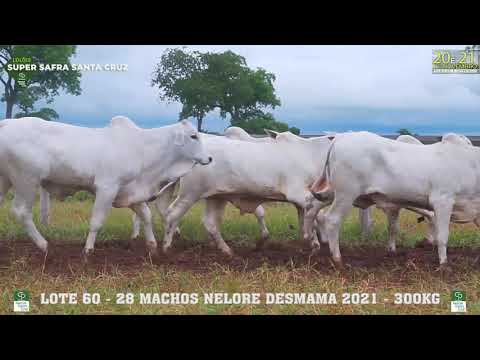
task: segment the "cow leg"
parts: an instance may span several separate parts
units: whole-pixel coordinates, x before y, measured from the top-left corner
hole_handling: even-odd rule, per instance
[[[35,199],[38,186],[32,186],[32,184],[19,184],[15,183],[15,195],[12,206],[12,212],[19,221],[22,222],[29,236],[37,246],[46,254],[48,250],[48,244],[44,237],[38,231],[33,221],[32,210]]]
[[[134,240],[139,236],[141,227],[141,219],[134,210],[134,214],[132,216],[132,232],[131,239]]]
[[[90,227],[85,246],[83,250],[83,258],[85,262],[89,255],[93,252],[96,239],[97,233],[103,224],[107,215],[111,208],[118,191],[118,187],[109,185],[111,186],[103,186],[99,188],[97,186],[96,196],[94,204],[90,221]]]
[[[342,263],[341,254],[339,248],[339,233],[342,222],[345,217],[352,208],[353,206],[353,202],[356,197],[348,197],[335,193],[335,197],[332,205],[325,215],[325,219],[324,223],[325,229],[325,233],[328,239],[330,251],[334,262],[337,267],[341,268],[343,267]]]
[[[165,220],[167,212],[168,206],[172,203],[175,186],[171,186],[165,190],[164,191],[154,202],[155,207],[163,222],[165,225]],[[178,226],[177,226],[175,230],[175,235],[179,236],[180,234],[180,230]]]
[[[206,199],[206,207],[203,219],[203,224],[211,239],[216,243],[218,248],[224,253],[229,256],[233,256],[233,252],[230,247],[226,244],[221,235],[220,230],[220,225],[224,211],[227,202],[223,200],[211,199]]]
[[[298,205],[295,205],[296,207],[298,217],[299,235],[299,239],[304,239],[304,219],[305,213],[304,208]]]
[[[424,238],[422,242],[418,243],[417,246],[422,247],[428,246],[429,247],[433,247],[435,243],[435,238],[434,233],[435,235],[434,218],[436,217],[434,217],[428,220],[428,226],[427,233]]]
[[[413,208],[407,207],[407,209],[420,215],[427,221],[427,233],[424,238],[420,241],[416,243],[416,247],[421,248],[430,248],[434,246],[435,240],[434,216],[433,212],[424,210],[423,209]]]
[[[167,209],[165,215],[165,230],[163,244],[162,248],[164,253],[168,253],[172,243],[174,234],[180,220],[183,216],[193,205],[198,199],[188,198],[180,198],[178,195],[175,200]]]
[[[430,200],[435,214],[434,218],[435,238],[437,242],[438,253],[440,266],[447,264],[447,247],[449,232],[449,227],[453,206],[453,200],[446,198],[442,198],[434,201]]]
[[[314,199],[312,195],[308,193],[307,201],[307,205],[304,212],[303,237],[305,242],[309,243],[310,246],[314,251],[319,249],[320,245],[319,238],[321,238],[316,231],[316,227],[318,226],[318,221],[316,224],[316,219],[321,209],[327,205]]]
[[[371,208],[367,208],[365,209],[359,209],[359,216],[361,227],[361,237],[362,241],[364,241],[368,239],[371,234],[372,227],[373,223],[371,213]]]
[[[268,240],[269,236],[269,232],[265,222],[265,212],[264,207],[260,205],[256,208],[255,213],[256,217],[261,230],[261,237],[259,241],[257,242],[256,247],[258,248],[262,248]]]
[[[316,222],[317,222],[315,230],[320,241],[325,244],[328,244],[328,240],[327,236],[324,231],[325,227],[324,225],[325,223],[325,211],[324,212],[323,210],[319,211],[316,217]]]
[[[138,203],[140,204],[135,204],[130,207],[135,213],[140,220],[144,222],[144,231],[147,249],[152,253],[156,253],[157,249],[157,243],[153,232],[152,223],[152,217],[150,209],[146,203]]]
[[[48,225],[49,223],[50,202],[50,194],[42,187],[40,187],[40,222],[44,225]]]
[[[399,219],[400,208],[394,208],[393,207],[389,208],[382,209],[385,213],[388,220],[388,250],[390,254],[396,254],[396,243],[398,235],[399,229],[399,223],[398,219]]]

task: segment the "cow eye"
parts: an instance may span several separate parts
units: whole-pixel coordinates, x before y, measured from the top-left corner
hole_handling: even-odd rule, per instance
[[[195,134],[190,136],[192,137],[190,138],[197,140],[198,140],[198,136]]]

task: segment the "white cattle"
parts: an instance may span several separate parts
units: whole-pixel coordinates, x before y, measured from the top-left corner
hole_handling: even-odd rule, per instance
[[[164,189],[154,202],[154,205],[163,221],[165,217],[166,211],[168,207],[172,202],[174,198],[174,194],[175,186],[169,186],[168,188]],[[260,142],[271,141],[270,137],[255,138],[250,135],[244,130],[238,127],[230,127],[225,130],[224,135],[226,138],[253,142]],[[256,244],[260,247],[267,241],[269,236],[269,232],[265,222],[265,211],[262,205],[259,205],[253,212],[261,229],[261,241]],[[215,208],[209,202],[214,201],[207,198],[204,219],[204,223],[208,223],[212,220],[207,220],[218,216],[217,212],[210,210]],[[134,213],[132,217],[133,225],[132,239],[137,238],[140,233],[141,223],[141,219]],[[202,135],[205,139],[215,139],[220,137],[216,135],[203,134]],[[204,143],[208,152],[208,147],[209,141],[207,140]],[[177,226],[175,234],[180,235],[180,230]]]
[[[222,238],[219,230],[219,226],[226,202],[231,202],[243,212],[253,212],[262,203],[268,201],[284,201],[294,204],[301,215],[305,211],[309,202],[313,198],[309,192],[309,187],[317,177],[319,167],[324,164],[328,148],[331,140],[327,137],[304,139],[287,132],[271,135],[276,137],[275,141],[258,141],[250,142],[222,137],[205,139],[206,145],[214,160],[208,168],[196,168],[181,179],[178,195],[165,212],[165,229],[163,251],[169,251],[173,238],[173,234],[182,216],[200,199],[208,199],[206,213],[203,221],[209,235],[224,253],[231,255],[232,251]],[[319,247],[318,242],[310,244],[314,247]],[[304,227],[300,224],[302,231]]]
[[[384,138],[368,132],[338,134],[329,149],[322,176],[311,187],[312,194],[321,201],[333,200],[333,204],[325,214],[324,231],[328,240],[333,259],[340,266],[341,258],[338,241],[339,230],[342,220],[354,204],[363,208],[376,204],[392,203],[402,207],[412,207],[434,211],[434,224],[440,265],[444,265],[447,261],[446,250],[448,239],[450,221],[472,221],[480,215],[480,149],[472,146],[465,146],[465,140],[455,134],[445,135],[441,142],[430,145],[410,144]]]
[[[18,119],[8,119],[0,122],[0,193],[5,194],[11,186],[15,192],[12,210],[17,219],[23,223],[29,236],[40,249],[47,253],[48,244],[32,222],[32,208],[39,185],[51,194],[62,196],[80,190],[86,190],[96,194],[90,225],[90,229],[84,250],[85,256],[93,251],[96,235],[111,207],[129,207],[141,217],[145,224],[145,236],[148,248],[152,251],[156,250],[157,244],[152,229],[151,214],[145,202],[153,197],[164,183],[175,180],[187,173],[198,163],[206,165],[213,160],[206,152],[195,128],[188,121],[183,121],[178,124],[151,129],[139,129],[130,119],[123,117],[114,117],[109,126],[102,128],[87,128],[27,117]]]
[[[434,212],[428,210],[411,207],[407,207],[406,209],[417,213],[423,217],[418,220],[422,222],[425,218],[428,222],[428,231],[423,240],[417,243],[417,247],[433,246],[435,242],[434,231]],[[389,221],[389,248],[394,253],[396,245],[395,243],[398,232],[398,219],[400,208],[393,204],[391,204],[382,208],[387,214]],[[461,134],[447,134],[441,138],[441,141],[452,141],[460,145],[473,146],[472,142],[465,136]],[[417,139],[408,135],[401,135],[396,139],[399,141],[415,144],[423,144]],[[473,222],[479,227],[480,225],[480,218],[473,219]],[[465,223],[471,221],[459,221],[459,219],[452,219],[451,221],[459,223]]]
[[[318,244],[318,239],[321,239],[320,229],[318,225],[316,227],[316,232],[312,232],[312,228],[317,222],[317,218],[322,216],[321,215],[318,210],[322,207],[322,203],[310,200],[308,208],[304,211],[300,208],[297,207],[298,218],[300,226],[301,236],[305,238],[306,233],[310,233],[313,237],[310,241],[313,245]],[[270,142],[274,141],[280,133],[269,129],[264,129],[268,136],[268,137],[257,138],[250,136],[244,129],[237,127],[229,127],[225,132],[225,134],[228,138],[255,142]],[[370,208],[365,209],[359,209],[359,216],[361,228],[362,239],[366,239],[371,232],[373,223]],[[289,132],[283,132],[281,138],[285,141],[296,141],[301,138]],[[259,214],[257,214],[258,209],[263,214],[264,210],[257,207],[256,215],[261,225],[263,234],[263,232],[267,235],[261,239],[265,239],[268,234],[268,230],[261,219]],[[332,140],[336,134],[326,134]],[[305,225],[305,229],[301,228]]]
[[[49,225],[50,207],[50,196],[49,192],[42,187],[40,187],[40,222],[45,225]],[[111,127],[123,127],[135,129],[140,129],[132,120],[126,117],[122,116],[117,116],[112,118],[108,126]],[[61,197],[62,201],[66,194]]]

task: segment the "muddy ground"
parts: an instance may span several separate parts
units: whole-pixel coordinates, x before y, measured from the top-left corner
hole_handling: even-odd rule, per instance
[[[136,273],[146,266],[160,267],[167,266],[177,270],[201,272],[208,272],[214,267],[222,266],[235,271],[251,271],[265,266],[295,268],[307,267],[313,270],[330,273],[336,271],[329,257],[328,246],[323,245],[319,253],[311,256],[310,251],[300,243],[290,242],[283,244],[276,243],[268,244],[261,250],[243,247],[232,247],[237,256],[229,258],[210,245],[199,245],[182,248],[176,247],[169,256],[162,254],[152,257],[148,256],[143,243],[120,242],[97,244],[94,254],[90,256],[88,264],[84,264],[81,256],[82,244],[50,243],[50,250],[46,258],[30,240],[24,239],[0,243],[0,271],[9,269],[20,261],[33,271],[41,271],[49,275],[67,277],[73,276],[83,269],[104,274],[119,272],[126,273]],[[435,271],[438,267],[438,256],[435,248],[398,248],[396,256],[389,256],[385,247],[357,246],[355,247],[345,247],[341,249],[345,267],[343,273],[359,269],[373,272],[377,269],[382,271],[391,270],[400,274],[413,270]],[[459,271],[465,272],[465,266],[474,271],[480,270],[480,248],[474,249],[468,248],[452,247],[448,249],[449,263],[452,271],[449,275],[454,279]]]

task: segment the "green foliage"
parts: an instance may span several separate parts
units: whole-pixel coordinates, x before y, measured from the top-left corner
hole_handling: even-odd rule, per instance
[[[16,59],[25,59],[25,62],[31,64],[64,64],[71,65],[70,61],[76,52],[76,46],[68,45],[0,45],[0,81],[4,87],[4,92],[1,100],[7,104],[6,118],[12,117],[12,110],[14,105],[18,105],[25,114],[33,111],[34,103],[41,99],[45,99],[47,103],[53,102],[54,97],[59,95],[60,90],[73,95],[78,95],[81,93],[80,82],[81,72],[72,70],[62,71],[25,71],[25,87],[19,83],[19,71],[8,71],[7,64],[12,62]]]
[[[67,202],[73,202],[77,201],[81,202],[86,201],[94,201],[95,197],[94,194],[91,193],[87,191],[79,191],[74,194],[70,196],[69,195],[66,199]]]
[[[400,135],[408,135],[413,136],[414,134],[409,130],[405,128],[400,128],[402,129],[397,130],[397,133]]]
[[[263,69],[252,70],[247,66],[245,58],[230,51],[219,53],[190,51],[184,49],[167,49],[163,55],[154,72],[151,85],[160,88],[160,100],[177,101],[183,104],[180,119],[195,117],[198,122],[198,129],[201,130],[203,117],[212,110],[219,109],[221,117],[225,119],[228,113],[233,122],[257,113],[268,106],[274,108],[280,105],[280,101],[275,94],[274,84],[275,76]]]
[[[274,116],[270,113],[265,114],[261,112],[257,114],[246,118],[242,118],[238,120],[231,120],[232,126],[236,126],[241,128],[251,134],[265,134],[264,129],[272,130],[280,132],[289,131],[297,135],[301,134],[300,133],[300,129],[293,127],[289,127],[287,123],[282,122],[275,120]]]
[[[39,110],[40,111],[26,112],[20,112],[15,115],[15,118],[28,117],[36,117],[40,118],[44,120],[51,121],[58,120],[59,116],[57,112],[50,108],[44,107]]]

